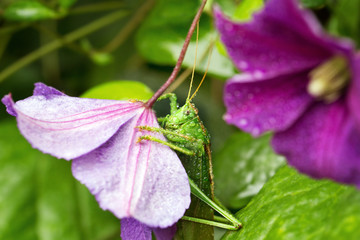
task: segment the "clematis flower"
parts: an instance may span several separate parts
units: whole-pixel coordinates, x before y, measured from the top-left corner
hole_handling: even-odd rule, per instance
[[[227,112],[224,118],[229,124],[233,124],[256,137],[267,131],[275,131],[272,144],[276,152],[285,156],[290,164],[302,172],[317,178],[330,178],[344,183],[355,184],[360,188],[360,55],[355,53],[352,44],[346,40],[333,38],[325,34],[311,13],[303,9],[293,0],[269,0],[262,11],[254,15],[253,19],[247,23],[236,23],[226,18],[218,8],[215,8],[216,26],[233,62],[243,73],[235,76],[226,83],[224,97]]]
[[[133,229],[137,225],[142,228],[155,229],[162,234],[160,229],[172,226],[184,213],[190,203],[190,189],[186,173],[176,153],[166,146],[150,141],[137,141],[141,135],[151,135],[159,139],[166,140],[161,134],[152,132],[138,131],[138,126],[144,126],[159,127],[155,114],[152,110],[144,107],[142,102],[136,101],[123,101],[92,99],[70,97],[55,89],[38,82],[35,87],[33,96],[14,103],[10,94],[5,96],[1,101],[6,105],[8,113],[16,117],[20,131],[33,147],[56,157],[72,161],[72,170],[74,177],[84,184],[96,198],[101,208],[110,211],[118,218],[125,218],[122,228],[123,232],[127,231],[126,225]],[[164,229],[165,239],[171,239],[171,231]],[[138,239],[129,235],[125,239]]]

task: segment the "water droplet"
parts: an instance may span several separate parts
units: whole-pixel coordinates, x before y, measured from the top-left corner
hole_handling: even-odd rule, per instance
[[[246,126],[248,124],[248,120],[244,118],[241,118],[239,121],[239,125],[242,126]]]
[[[252,134],[255,136],[259,136],[260,132],[260,128],[258,127],[254,127],[252,130]]]
[[[253,76],[256,78],[262,78],[264,74],[262,74],[264,73],[258,70],[256,70],[255,72],[254,70]]]
[[[239,64],[239,68],[246,69],[248,67],[248,63],[247,63],[244,61],[240,61]]]

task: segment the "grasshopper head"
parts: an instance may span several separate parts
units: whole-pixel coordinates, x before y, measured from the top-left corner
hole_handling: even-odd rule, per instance
[[[182,125],[186,123],[188,123],[192,121],[196,118],[197,118],[198,111],[194,105],[192,103],[188,102],[185,105],[180,108],[174,113],[170,115],[167,116],[166,127],[166,128],[173,129],[177,129]]]

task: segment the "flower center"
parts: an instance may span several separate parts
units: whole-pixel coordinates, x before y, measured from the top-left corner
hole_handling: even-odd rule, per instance
[[[343,56],[335,56],[329,60],[324,63],[320,65],[310,72],[310,81],[307,87],[307,89],[310,95],[318,99],[323,100],[328,103],[336,101],[341,95],[349,82],[350,78],[350,72],[347,61]]]

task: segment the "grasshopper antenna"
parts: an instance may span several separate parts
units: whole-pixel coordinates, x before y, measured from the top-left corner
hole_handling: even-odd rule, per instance
[[[205,72],[201,81],[193,94],[190,98],[189,101],[191,101],[195,96],[203,82],[207,74],[209,67],[211,58],[214,45],[213,43],[211,47],[210,47],[208,59],[207,66]]]
[[[197,22],[196,37],[196,46],[194,62],[193,66],[191,79],[190,84],[190,85],[187,98],[186,101],[187,102],[189,101],[192,87],[193,83],[194,76],[196,65],[197,58],[198,46],[199,30],[199,22]]]

